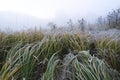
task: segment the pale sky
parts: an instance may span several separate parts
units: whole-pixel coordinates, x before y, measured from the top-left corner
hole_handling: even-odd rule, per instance
[[[20,30],[25,28],[25,29],[34,27],[35,26],[39,27],[40,26],[44,27],[44,28],[48,27],[45,25],[49,22],[53,22],[58,25],[60,26],[67,25],[66,21],[67,22],[70,18],[75,23],[78,21],[76,20],[83,18],[88,22],[94,23],[99,16],[104,16],[108,14],[113,9],[115,9],[120,8],[120,0],[0,0],[0,30],[2,29],[9,30],[5,28],[10,28],[15,30],[19,29]]]
[[[20,13],[29,15],[39,18],[44,19],[48,19],[52,18],[59,17],[59,15],[64,15],[72,17],[81,16],[87,16],[91,18],[92,17],[97,16],[101,16],[106,14],[110,11],[112,10],[110,9],[116,9],[120,7],[120,0],[0,0],[0,11],[7,11]]]

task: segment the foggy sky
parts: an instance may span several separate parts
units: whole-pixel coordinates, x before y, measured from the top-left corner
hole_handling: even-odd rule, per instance
[[[88,20],[89,21],[94,21],[97,17],[102,16],[104,16],[109,13],[108,12],[112,11],[112,9],[115,9],[120,8],[120,0],[0,0],[0,13],[3,12],[9,12],[23,14],[37,18],[42,19],[49,21],[49,20],[52,21],[58,21],[59,24],[60,20],[62,23],[64,20],[71,19],[78,19],[83,17],[84,18]]]

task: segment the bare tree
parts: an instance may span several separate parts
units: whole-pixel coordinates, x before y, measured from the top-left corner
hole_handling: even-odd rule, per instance
[[[74,26],[73,22],[70,18],[69,21],[67,23],[71,30],[73,30]]]
[[[78,19],[79,27],[81,30],[82,31],[84,32],[85,31],[85,27],[86,21],[82,18],[83,19],[79,20]]]
[[[97,21],[97,25],[99,29],[106,29],[104,30],[108,29],[107,22],[105,18],[101,16],[99,17],[98,17]]]

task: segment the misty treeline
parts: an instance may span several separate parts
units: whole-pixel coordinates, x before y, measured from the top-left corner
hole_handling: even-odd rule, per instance
[[[110,27],[110,29],[113,28],[120,29],[120,7],[119,9],[113,10],[106,15],[108,16],[104,17],[100,16],[98,19],[98,24],[101,25],[107,25],[109,29]]]
[[[119,8],[115,10],[113,10],[106,15],[105,17],[102,16],[98,17],[95,23],[88,23],[87,20],[86,20],[83,18],[82,18],[76,21],[78,22],[74,23],[72,19],[70,19],[66,22],[68,26],[67,28],[66,26],[67,29],[72,30],[77,28],[78,29],[79,29],[84,32],[86,30],[102,30],[115,29],[119,29],[120,31],[120,8]],[[48,25],[51,29],[52,30],[56,30],[57,29],[58,30],[63,29],[64,31],[65,27],[59,27],[53,22],[49,22]]]
[[[73,23],[75,22],[71,19],[70,18],[67,22],[66,21],[67,25],[61,26],[59,26],[53,22],[49,22],[47,25],[52,31],[54,30],[58,30],[56,31],[61,30],[59,31],[63,30],[67,31],[65,30],[70,31],[72,31],[76,29],[78,29],[84,32],[87,28],[88,25],[86,20],[83,18],[78,20],[77,19],[77,23]]]
[[[110,27],[111,28],[116,28],[120,29],[120,8],[116,10],[114,10],[107,15],[107,18],[108,24]]]

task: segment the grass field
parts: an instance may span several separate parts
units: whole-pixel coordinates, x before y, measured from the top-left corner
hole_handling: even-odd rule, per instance
[[[29,32],[18,32],[11,34],[7,34],[3,32],[0,33],[0,80],[120,80],[120,41],[116,39],[112,39],[108,37],[103,37],[100,39],[94,39],[91,35],[83,33],[80,32],[71,34],[67,33],[60,33],[44,34],[43,32],[37,31],[33,31]],[[97,51],[95,56],[91,56],[89,51],[91,47],[91,43],[95,43],[95,48]]]

